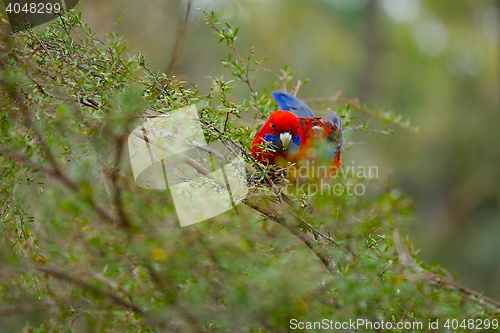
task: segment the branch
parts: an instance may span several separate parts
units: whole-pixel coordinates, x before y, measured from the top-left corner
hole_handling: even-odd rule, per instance
[[[488,297],[476,291],[472,290],[457,283],[450,277],[443,276],[430,272],[422,270],[421,275],[422,278],[426,283],[435,285],[438,287],[450,290],[458,291],[462,294],[468,299],[472,301],[477,302],[483,306],[487,306],[494,307],[496,313],[500,314],[500,302],[494,299]]]
[[[255,194],[253,195],[248,195],[244,202],[248,206],[270,219],[281,225],[297,237],[311,249],[319,258],[328,270],[331,273],[336,275],[340,273],[336,264],[326,250],[325,251],[316,240],[300,230],[297,226],[297,217],[290,213],[289,209],[283,204],[273,200],[267,196],[263,197]],[[298,220],[301,222],[305,220]]]
[[[106,298],[112,302],[112,303],[128,310],[130,310],[142,316],[146,315],[145,311],[139,307],[133,304],[113,293],[100,289],[89,283],[76,277],[73,277],[55,268],[47,267],[35,266],[37,270],[41,272],[51,276],[59,280],[82,287],[83,288],[98,296],[102,296]]]
[[[457,283],[450,277],[437,274],[425,270],[415,262],[414,257],[408,247],[404,243],[399,233],[399,229],[394,229],[393,234],[394,246],[398,254],[402,266],[410,270],[412,270],[418,273],[420,277],[425,283],[434,285],[440,288],[457,291],[464,295],[468,300],[479,303],[480,305],[485,306],[493,307],[496,313],[500,314],[500,302],[494,299],[488,297],[478,292],[465,287]]]
[[[122,194],[122,189],[118,181],[120,168],[119,167],[124,145],[120,143],[127,137],[126,133],[116,138],[116,142],[118,143],[112,172],[110,178],[113,185],[114,191],[113,202],[118,212],[118,219],[120,227],[130,227],[133,226],[125,212]]]

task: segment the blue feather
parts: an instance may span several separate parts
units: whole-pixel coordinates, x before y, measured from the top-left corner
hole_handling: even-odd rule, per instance
[[[302,101],[296,97],[290,94],[280,91],[273,91],[272,95],[277,104],[279,109],[282,110],[289,111],[293,113],[298,117],[309,118],[314,118],[315,116],[311,109]]]
[[[275,135],[268,133],[264,136],[264,141],[271,143],[270,149],[277,151],[280,150],[281,152],[283,148],[280,140],[278,135]],[[283,152],[286,154],[293,154],[297,153],[300,147],[301,143],[301,141],[300,136],[293,136],[289,146],[287,150]]]

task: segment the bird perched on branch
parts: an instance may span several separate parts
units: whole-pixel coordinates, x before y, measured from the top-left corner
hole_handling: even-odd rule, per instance
[[[277,104],[279,110],[272,113],[256,134],[252,144],[252,156],[258,161],[266,165],[270,164],[285,167],[290,163],[295,164],[295,168],[304,166],[311,167],[323,167],[328,166],[328,175],[332,177],[341,165],[340,150],[344,141],[341,128],[341,119],[335,112],[331,111],[323,117],[318,118],[305,103],[293,95],[276,90],[272,95]]]

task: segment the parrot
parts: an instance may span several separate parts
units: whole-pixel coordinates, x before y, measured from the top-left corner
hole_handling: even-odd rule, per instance
[[[268,119],[259,129],[252,143],[251,152],[254,159],[265,165],[275,165],[285,167],[288,163],[297,164],[306,163],[311,161],[318,162],[317,166],[324,165],[326,160],[330,165],[328,174],[333,177],[341,165],[340,153],[344,140],[342,132],[341,118],[333,111],[322,117],[316,117],[310,108],[301,100],[293,95],[280,91],[276,91],[271,93],[278,106],[278,110],[271,113]]]

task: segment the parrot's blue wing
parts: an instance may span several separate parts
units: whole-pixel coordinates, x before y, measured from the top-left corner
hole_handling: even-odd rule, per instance
[[[324,119],[327,121],[332,122],[336,125],[337,125],[339,129],[342,129],[341,120],[340,116],[336,113],[332,111],[331,111],[326,115],[321,118]]]
[[[271,93],[279,108],[281,110],[289,111],[293,113],[298,117],[309,118],[314,118],[315,116],[311,109],[302,101],[296,97],[290,94],[280,91],[275,91]]]

